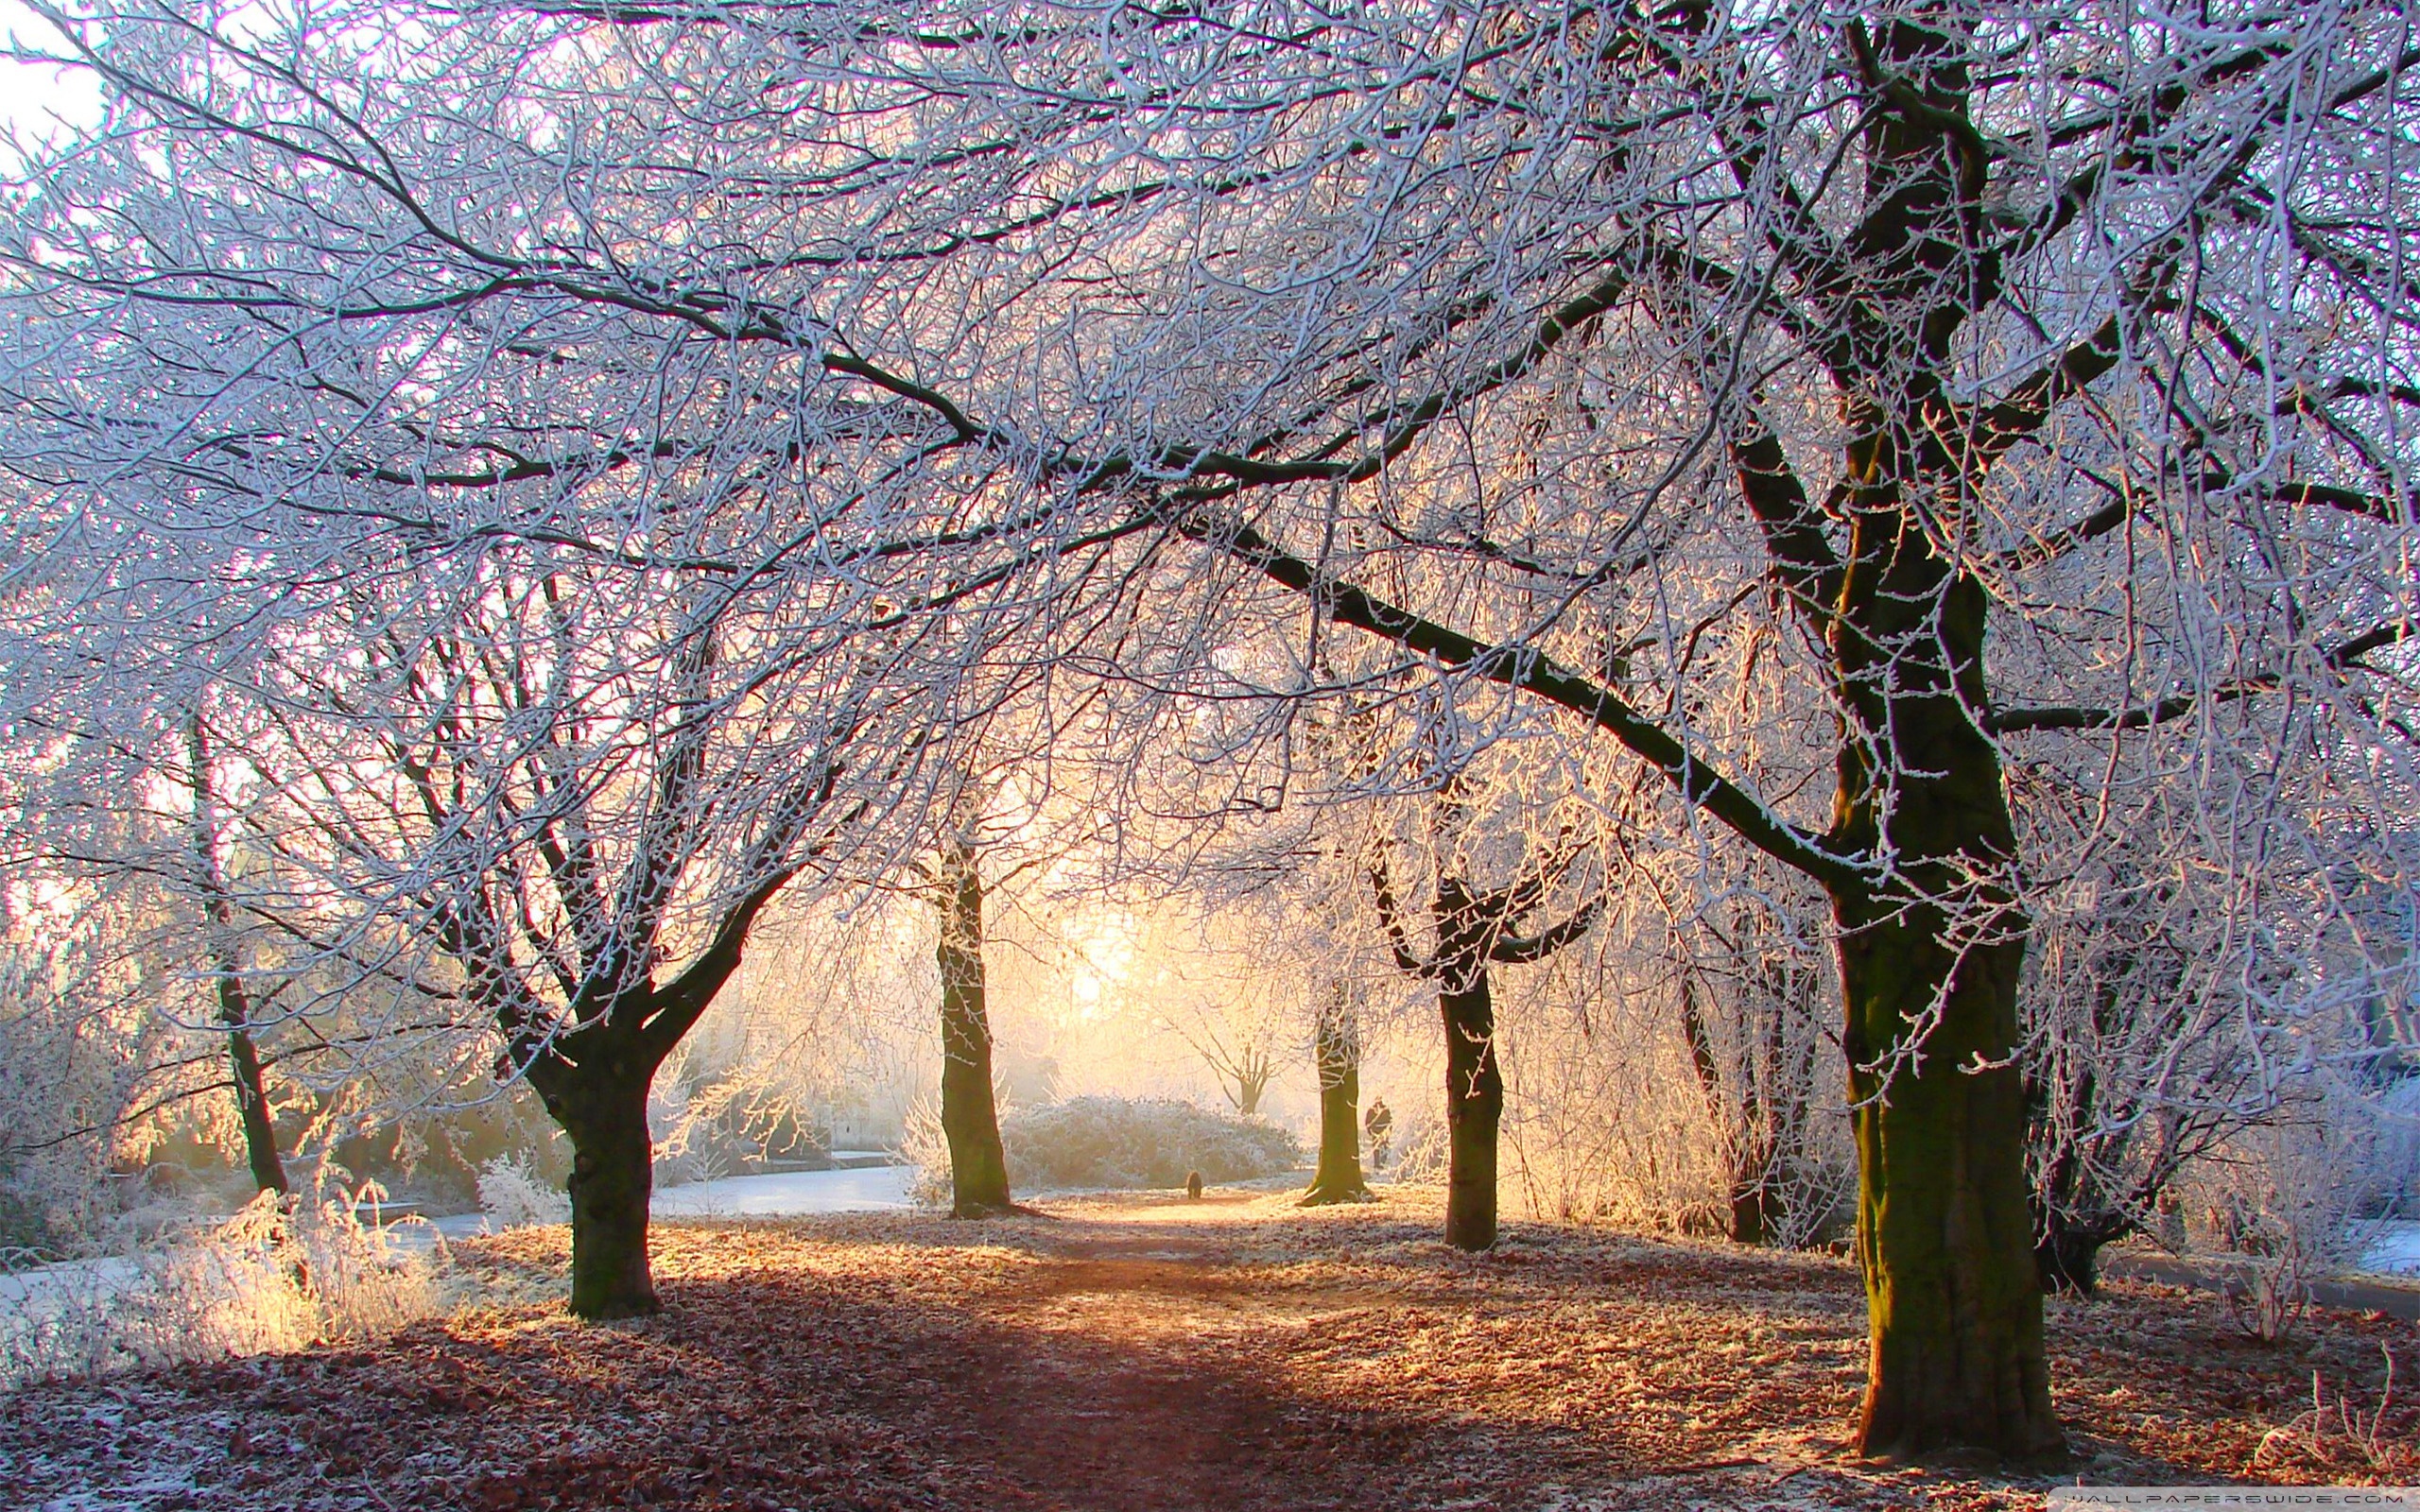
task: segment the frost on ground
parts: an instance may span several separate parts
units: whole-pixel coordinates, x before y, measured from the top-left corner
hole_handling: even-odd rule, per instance
[[[1151,1194],[1053,1203],[1049,1216],[972,1224],[906,1213],[660,1227],[655,1260],[668,1312],[644,1323],[581,1327],[551,1298],[566,1259],[562,1229],[524,1229],[454,1246],[492,1302],[356,1347],[155,1371],[90,1386],[28,1388],[0,1399],[0,1484],[38,1508],[1495,1508],[1604,1512],[1651,1508],[1976,1507],[2037,1505],[2047,1481],[1858,1465],[1842,1452],[1860,1377],[1862,1298],[1842,1263],[1523,1226],[1483,1258],[1437,1245],[1433,1194],[1402,1192],[1368,1207],[1296,1211],[1287,1196],[1235,1194],[1196,1205]],[[2420,1416],[2398,1404],[2375,1417],[2387,1361],[2409,1383],[2420,1354],[2411,1325],[2329,1314],[2283,1347],[2238,1337],[2206,1298],[2126,1285],[2103,1301],[2051,1308],[2056,1369],[2083,1477],[2101,1484],[2413,1478]]]

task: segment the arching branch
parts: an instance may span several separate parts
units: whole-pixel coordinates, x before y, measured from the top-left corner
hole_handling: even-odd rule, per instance
[[[1179,510],[1163,507],[1168,524],[1182,534],[1255,568],[1273,582],[1323,605],[1329,617],[1420,653],[1443,666],[1536,695],[1596,724],[1665,775],[1686,801],[1703,807],[1755,848],[1822,882],[1852,883],[1860,872],[1855,861],[1770,812],[1758,799],[1710,765],[1678,739],[1609,689],[1573,672],[1531,645],[1486,644],[1383,600],[1350,583],[1321,578],[1307,562],[1283,550],[1251,525],[1198,508]]]

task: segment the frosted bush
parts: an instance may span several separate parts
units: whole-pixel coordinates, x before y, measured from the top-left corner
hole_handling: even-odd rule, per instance
[[[91,1131],[118,1128],[130,1099],[149,1069],[159,1037],[131,1016],[96,1012],[95,1001],[106,1001],[107,974],[66,948],[46,952],[22,944],[0,944],[0,1246],[65,1253],[99,1240],[115,1205],[107,1171],[112,1157],[134,1152],[130,1143]]]
[[[55,1264],[28,1265],[25,1252],[0,1252],[0,1386],[376,1337],[441,1310],[446,1300],[439,1252],[399,1243],[397,1234],[359,1223],[353,1207],[372,1194],[364,1191],[286,1211],[285,1200],[268,1193],[199,1238]]]
[[[571,1212],[568,1195],[536,1177],[526,1163],[510,1156],[499,1156],[483,1166],[477,1180],[479,1202],[494,1228],[563,1224],[570,1221]]]
[[[930,1099],[920,1098],[910,1104],[904,1114],[898,1153],[914,1172],[908,1191],[911,1200],[925,1207],[946,1208],[952,1204],[951,1162],[946,1139],[940,1124],[938,1107]],[[1016,1170],[1011,1166],[1011,1179],[1016,1178]]]
[[[2289,1332],[2309,1301],[2309,1280],[2349,1266],[2377,1234],[2379,1221],[2399,1211],[2412,1192],[2420,1153],[2409,1108],[2417,1094],[2406,1082],[2374,1097],[2334,1084],[2296,1090],[2266,1121],[2244,1129],[2227,1143],[2220,1159],[2204,1162],[2192,1184],[2211,1244],[2240,1258],[2246,1273],[2236,1313],[2248,1332],[2272,1341]]]
[[[1246,1180],[1293,1170],[1304,1163],[1304,1150],[1292,1134],[1275,1125],[1175,1100],[1086,1096],[1010,1111],[1000,1122],[1011,1187],[1016,1191],[1175,1188],[1196,1170],[1209,1183]],[[934,1107],[922,1101],[908,1110],[900,1152],[918,1172],[910,1194],[926,1205],[947,1206],[951,1191],[948,1149]]]
[[[1272,1125],[1175,1100],[1086,1096],[1012,1111],[1001,1121],[1011,1181],[1027,1188],[1169,1188],[1183,1185],[1191,1171],[1212,1183],[1251,1179],[1288,1171],[1303,1163],[1304,1151],[1292,1133]]]

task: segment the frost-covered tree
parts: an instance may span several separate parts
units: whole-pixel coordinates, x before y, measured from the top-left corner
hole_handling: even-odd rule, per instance
[[[529,1081],[574,1141],[574,1307],[592,1316],[647,1310],[648,1082],[735,968],[760,910],[803,868],[836,872],[838,846],[908,846],[956,735],[1051,669],[1031,648],[1093,602],[1082,583],[1115,533],[1050,549],[979,514],[1025,510],[988,481],[993,463],[936,462],[923,410],[837,383],[807,343],[710,314],[634,266],[599,286],[544,249],[599,206],[527,214],[549,176],[525,33],[301,16],[288,50],[216,33],[166,7],[85,34],[119,104],[95,134],[39,164],[10,247],[10,296],[29,320],[6,355],[7,455],[23,507],[10,512],[9,718],[39,728],[172,723],[182,689],[245,705],[253,739],[215,758],[248,768],[246,806],[220,818],[277,864],[256,879],[225,879],[229,911],[280,936],[350,1012],[386,1005],[365,1041],[457,1058],[494,1051],[499,1074]],[[421,114],[432,77],[478,106],[446,128]],[[478,275],[497,250],[565,279]]]
[[[223,909],[292,941],[325,993],[339,993],[383,1048],[463,1058],[492,1047],[497,1075],[527,1081],[572,1142],[573,1308],[587,1316],[646,1312],[656,1304],[645,1248],[652,1149],[646,1108],[653,1075],[738,966],[752,926],[770,898],[870,804],[843,753],[874,712],[856,659],[804,659],[779,696],[757,666],[735,672],[719,653],[751,630],[727,595],[682,593],[644,608],[565,567],[524,577],[492,557],[423,604],[398,603],[365,590],[251,664],[259,733],[233,755],[252,772],[243,833],[270,864],[219,890]],[[790,758],[766,771],[753,759],[772,749]]]
[[[205,687],[188,686],[148,704],[118,700],[15,706],[0,748],[8,790],[17,942],[39,955],[72,954],[80,980],[53,1002],[84,1014],[83,1031],[105,1042],[116,1036],[108,1023],[134,1024],[162,1053],[127,1068],[132,1081],[112,1116],[77,1126],[73,1135],[103,1150],[142,1133],[114,1125],[124,1120],[163,1114],[195,1099],[227,1094],[226,1119],[205,1111],[202,1122],[231,1127],[255,1190],[285,1194],[290,1190],[268,1066],[281,1052],[306,1059],[331,1025],[288,1037],[296,994],[286,940],[251,930],[235,900],[249,884],[237,875],[259,862],[230,817],[247,801],[217,748],[233,711]],[[20,686],[40,681],[41,662],[17,667]]]
[[[2413,842],[2320,788],[2289,800],[2335,815],[2335,834],[2298,833],[2267,804],[2238,811],[2231,833],[2210,833],[2205,806],[2187,795],[2213,777],[2268,784],[2270,774],[2230,773],[2207,752],[2147,740],[2104,782],[2061,791],[2039,770],[2020,782],[2018,810],[2046,855],[2083,852],[2082,864],[2046,893],[2022,998],[2040,1276],[2051,1290],[2093,1290],[2100,1246],[2135,1232],[2172,1243],[2181,1238],[2184,1180],[2194,1163],[2273,1123],[2395,1121],[2376,1104],[2411,1034],[2407,1011],[2415,962],[2403,939],[2410,890],[2381,875]],[[2206,775],[2191,785],[2174,780],[2178,758],[2200,759]],[[2077,839],[2105,825],[2113,838],[2084,847]],[[2344,1189],[2360,1191],[2369,1173],[2343,1171]]]
[[[1516,846],[1509,877],[1494,883],[1478,880],[1475,865],[1488,848],[1475,844],[1472,784],[1459,772],[1448,777],[1428,808],[1432,880],[1426,915],[1430,938],[1425,948],[1413,937],[1397,899],[1393,868],[1381,848],[1370,862],[1372,891],[1399,971],[1434,983],[1445,1050],[1445,1119],[1449,1145],[1444,1241],[1460,1248],[1480,1250],[1494,1246],[1497,1233],[1497,1153],[1505,1093],[1494,1000],[1494,968],[1545,961],[1587,935],[1602,906],[1601,892],[1575,904],[1555,923],[1536,918],[1578,858],[1568,848],[1535,855],[1527,845]]]

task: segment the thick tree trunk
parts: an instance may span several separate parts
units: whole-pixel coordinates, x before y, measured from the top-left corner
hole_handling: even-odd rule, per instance
[[[1494,1047],[1492,999],[1487,972],[1482,966],[1458,991],[1449,987],[1439,993],[1446,1047],[1446,1116],[1450,1150],[1444,1242],[1462,1250],[1477,1251],[1491,1248],[1497,1236],[1497,1142],[1504,1097],[1503,1084]]]
[[[521,1001],[499,1012],[499,1022],[515,1035],[505,1067],[517,1066],[574,1148],[568,1190],[572,1211],[572,1313],[590,1320],[642,1315],[660,1311],[648,1249],[653,1153],[647,1108],[652,1079],[666,1057],[701,1016],[741,962],[748,928],[788,874],[768,876],[724,917],[713,942],[668,986],[629,981],[619,963],[640,952],[600,951],[588,969],[589,988],[575,998],[561,1019],[575,1024],[553,1036],[540,1037]]]
[[[2022,919],[2010,911],[1991,937],[1956,954],[1941,939],[1944,919],[1930,904],[1884,903],[1855,897],[1837,900],[1856,1140],[1860,1160],[1857,1246],[1869,1297],[1870,1364],[1858,1440],[1866,1454],[1901,1457],[1949,1448],[1979,1448],[2025,1458],[2053,1453],[2064,1442],[2051,1405],[2024,1158],[2025,1108],[2019,1073],[2006,1062],[2016,1035],[2015,996],[2023,951]],[[1937,1005],[1939,1015],[1917,1057],[1884,1075],[1872,1071]]]
[[[988,1023],[983,957],[983,885],[971,851],[954,844],[943,856],[943,918],[936,957],[942,984],[941,1026],[943,1055],[940,1118],[951,1158],[954,1216],[972,1219],[1013,1210],[994,1092],[993,1044]]]
[[[2017,844],[1997,747],[1977,721],[1993,704],[1984,671],[1990,595],[1926,522],[1973,497],[1975,482],[1948,442],[1962,423],[1943,380],[1953,321],[1898,332],[1899,351],[1841,396],[1851,432],[1843,496],[1850,539],[1826,628],[1843,716],[1832,839],[1849,852],[1890,859],[1887,883],[1840,876],[1830,880],[1845,1018],[1842,1037],[1859,1160],[1858,1247],[1869,1297],[1870,1362],[1858,1441],[1866,1455],[1905,1456],[1956,1449],[2033,1460],[2060,1454],[2065,1442],[2051,1404],[2026,1163],[2028,1111],[2017,1056],[2017,991],[2030,924],[2011,891]],[[1876,157],[1910,179],[1873,225],[1903,248],[1909,290],[1939,287],[1955,257],[1969,190],[1940,177],[1950,161],[1938,127],[1893,119],[1876,126]],[[1937,35],[1901,25],[1890,36],[1910,65],[1946,58],[1935,81],[1962,93],[1961,53]]]
[[[1315,1022],[1314,1053],[1321,1095],[1321,1131],[1317,1170],[1302,1203],[1303,1207],[1358,1200],[1368,1195],[1360,1160],[1358,1108],[1359,1040],[1355,990],[1349,984],[1338,983]]]
[[[572,1313],[592,1319],[646,1315],[661,1310],[653,1285],[648,1249],[651,1174],[651,1140],[646,1118],[649,1075],[613,1077],[604,1067],[570,1069],[571,1085],[559,1085],[547,1104],[572,1143],[575,1156],[568,1189],[572,1209]]]

